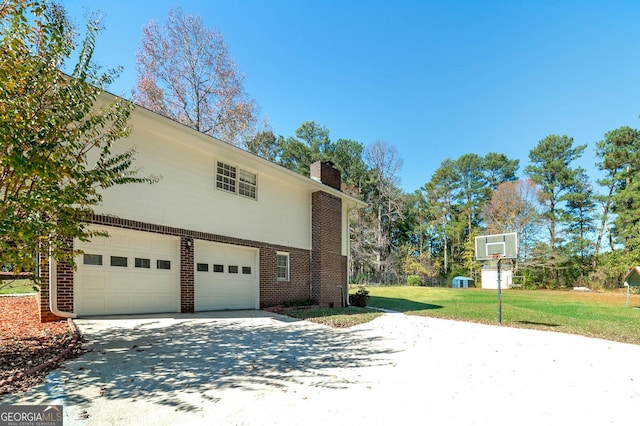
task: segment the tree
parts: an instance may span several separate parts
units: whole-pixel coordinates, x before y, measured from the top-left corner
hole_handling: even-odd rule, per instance
[[[519,160],[510,160],[503,154],[492,152],[485,155],[484,160],[483,168],[489,191],[495,190],[501,183],[516,180],[516,173],[519,167]]]
[[[514,232],[518,233],[519,257],[523,262],[527,262],[529,255],[537,240],[539,221],[539,201],[537,185],[530,179],[515,181],[509,181],[501,183],[492,194],[491,198],[483,207],[482,217],[490,234],[494,234]]]
[[[486,196],[486,183],[483,172],[483,159],[475,154],[465,154],[456,160],[457,175],[459,179],[457,186],[456,197],[467,220],[466,234],[467,238],[471,235],[473,227],[478,224],[480,210]]]
[[[312,121],[304,121],[295,132],[295,137],[288,137],[280,141],[281,145],[279,163],[287,168],[305,176],[309,176],[311,164],[317,161],[327,161],[331,159],[334,149],[329,136],[329,130],[324,126],[318,124]]]
[[[557,248],[559,240],[559,227],[563,222],[563,208],[569,194],[577,188],[580,176],[585,173],[583,168],[571,168],[570,164],[581,156],[587,145],[573,147],[573,138],[565,136],[549,135],[538,143],[536,147],[529,152],[530,165],[526,166],[526,172],[533,181],[538,184],[547,210],[543,214],[547,221],[549,232],[549,255],[552,280],[557,280],[557,266],[559,262]]]
[[[152,182],[153,178],[139,178],[131,168],[134,154],[131,150],[114,155],[111,150],[115,142],[128,134],[127,120],[133,105],[120,99],[107,103],[97,100],[102,91],[116,77],[114,72],[103,73],[91,62],[98,26],[95,20],[88,20],[85,37],[81,43],[76,43],[74,31],[62,6],[39,0],[15,0],[4,2],[0,12],[0,201],[0,255],[4,263],[11,263],[16,270],[34,271],[35,253],[49,250],[53,258],[73,263],[73,255],[69,250],[73,238],[85,240],[96,235],[104,235],[87,228],[87,221],[93,215],[93,207],[101,201],[101,191],[115,185],[137,182]],[[61,74],[61,67],[71,58],[75,49],[80,53],[71,75]]]
[[[456,210],[454,204],[454,196],[459,180],[458,172],[455,161],[450,159],[445,159],[436,171],[430,180],[423,189],[426,198],[431,206],[433,214],[433,225],[436,230],[443,258],[443,262],[441,272],[444,276],[449,270],[449,262],[451,265],[451,270],[453,270],[453,246],[452,223],[456,215]]]
[[[137,53],[138,84],[133,97],[138,104],[199,131],[236,145],[241,144],[253,137],[258,120],[256,103],[245,94],[243,79],[220,32],[206,28],[199,16],[186,15],[181,8],[169,10],[166,22],[161,26],[152,21],[143,28],[142,44]]]
[[[382,272],[389,265],[388,258],[393,249],[392,235],[395,221],[399,219],[402,208],[402,194],[398,187],[400,170],[403,162],[398,156],[396,149],[385,142],[378,141],[367,147],[364,154],[366,162],[372,173],[373,189],[368,193],[373,214],[376,239],[376,262],[377,272]]]
[[[590,182],[586,173],[582,173],[577,176],[574,190],[567,194],[567,205],[566,212],[567,232],[570,238],[567,244],[567,249],[572,256],[579,259],[580,273],[582,277],[586,276],[591,265],[591,257],[593,254],[593,243],[589,237],[593,234],[594,228],[594,221],[595,201],[592,187]]]
[[[282,137],[277,138],[271,130],[259,131],[255,136],[254,136],[245,142],[245,146],[248,151],[272,162],[277,162],[281,155],[282,145]]]
[[[596,144],[596,154],[599,159],[597,166],[607,174],[597,183],[606,188],[606,194],[598,198],[602,210],[600,224],[598,228],[594,249],[595,254],[593,266],[595,269],[597,258],[601,249],[601,242],[606,229],[609,231],[609,244],[612,250],[615,248],[613,238],[614,233],[618,234],[621,243],[625,242],[625,236],[633,237],[633,233],[627,225],[632,224],[637,211],[633,211],[634,198],[637,198],[637,193],[633,193],[633,181],[640,169],[640,131],[627,127],[623,127],[606,133],[604,140],[600,141]],[[614,219],[616,230],[609,229],[610,223],[610,215],[612,211],[618,213],[618,217]]]
[[[353,187],[353,193],[357,194],[361,193],[368,180],[368,169],[363,160],[364,150],[364,146],[360,143],[354,140],[340,138],[333,145],[331,160],[341,172],[341,178],[343,183],[349,187]]]

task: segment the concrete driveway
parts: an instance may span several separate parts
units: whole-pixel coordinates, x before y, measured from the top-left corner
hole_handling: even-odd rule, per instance
[[[259,311],[222,312],[85,319],[76,321],[87,340],[88,352],[51,373],[47,382],[24,394],[5,396],[1,403],[64,404],[65,426],[71,425],[294,424],[395,424],[402,422],[445,425],[637,424],[640,407],[640,346],[554,333],[388,314],[370,323],[342,331]]]

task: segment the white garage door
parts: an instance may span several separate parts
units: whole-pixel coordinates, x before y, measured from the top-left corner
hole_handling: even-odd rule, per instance
[[[179,312],[179,238],[144,232],[102,227],[93,228],[108,231],[110,237],[97,237],[88,242],[75,241],[75,247],[85,252],[76,259],[77,269],[74,275],[74,311],[79,315],[97,315],[143,313],[172,312]]]
[[[194,244],[195,306],[195,311],[235,309],[258,309],[259,285],[257,262],[259,253],[256,249],[196,240]]]

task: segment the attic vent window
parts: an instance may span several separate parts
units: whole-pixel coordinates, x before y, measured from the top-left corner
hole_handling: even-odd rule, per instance
[[[218,161],[216,169],[216,187],[222,190],[255,200],[257,192],[257,176],[256,174],[222,162]]]

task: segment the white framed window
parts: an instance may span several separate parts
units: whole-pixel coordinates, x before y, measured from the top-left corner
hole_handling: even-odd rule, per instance
[[[256,199],[256,195],[257,177],[255,173],[252,173],[242,169],[239,169],[239,194],[249,198]]]
[[[216,169],[216,187],[222,190],[249,198],[253,199],[257,199],[257,174],[225,163],[217,160]]]
[[[217,188],[230,192],[235,193],[236,191],[236,167],[217,161],[216,184]]]
[[[281,252],[277,252],[277,281],[289,281],[290,264],[289,259],[290,261],[289,253]]]

